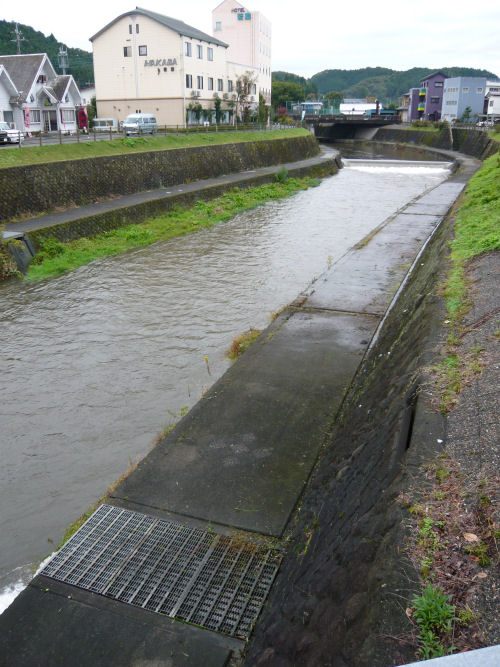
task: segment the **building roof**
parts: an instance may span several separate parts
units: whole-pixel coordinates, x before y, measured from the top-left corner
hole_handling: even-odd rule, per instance
[[[217,39],[177,19],[173,18],[154,12],[142,8],[136,7],[136,9],[125,13],[119,16],[109,23],[102,29],[90,38],[90,41],[93,41],[110,27],[119,20],[127,16],[134,15],[144,16],[151,19],[176,32],[180,35],[212,43],[227,48],[228,44]]]
[[[71,75],[58,75],[55,79],[51,80],[48,84],[53,91],[58,101],[62,101],[64,95],[71,79]]]
[[[423,81],[429,79],[438,75],[445,77],[443,78],[448,78],[448,76],[442,72],[440,71],[438,71],[421,78],[420,80]]]
[[[19,55],[10,55],[0,56],[0,65],[4,65],[12,81],[22,97],[26,97],[33,83],[46,54],[23,54]]]

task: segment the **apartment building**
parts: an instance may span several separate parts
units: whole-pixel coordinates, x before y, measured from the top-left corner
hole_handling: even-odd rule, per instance
[[[214,98],[219,96],[226,104],[232,102],[237,78],[247,71],[256,71],[250,63],[233,63],[227,58],[228,44],[221,39],[211,36],[177,19],[140,8],[136,8],[117,17],[92,37],[97,110],[98,116],[113,118],[123,121],[128,114],[138,112],[155,114],[159,125],[182,125],[193,120],[193,104],[211,113],[214,107]],[[253,91],[258,101],[258,86]]]
[[[475,121],[483,114],[484,102],[486,91],[486,79],[483,77],[454,77],[446,80],[444,87],[442,111],[442,119],[449,122],[458,119],[462,119],[467,108],[471,110],[468,113],[470,121]]]
[[[248,9],[235,0],[224,0],[212,11],[212,31],[214,36],[228,44],[227,57],[228,61],[234,65],[251,66],[258,76],[257,88],[262,93],[267,104],[271,104],[271,84],[272,34],[271,23],[261,12]]]
[[[443,72],[436,72],[421,79],[419,88],[413,88],[409,91],[408,110],[408,121],[421,120],[437,121],[441,118],[444,84],[447,77]]]

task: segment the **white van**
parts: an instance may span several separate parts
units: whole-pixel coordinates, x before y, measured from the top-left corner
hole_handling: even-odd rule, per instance
[[[157,121],[154,115],[145,113],[134,113],[127,116],[122,126],[125,135],[136,134],[156,134],[158,128]]]
[[[95,118],[93,121],[93,129],[97,132],[110,132],[108,131],[117,132],[118,130],[118,123],[117,119],[111,118]]]

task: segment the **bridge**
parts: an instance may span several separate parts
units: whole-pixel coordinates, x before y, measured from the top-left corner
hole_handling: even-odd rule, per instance
[[[397,114],[381,114],[369,113],[367,114],[305,114],[303,121],[314,129],[315,136],[319,139],[327,140],[344,139],[371,139],[379,127],[388,125],[399,124],[401,121]],[[296,116],[299,121],[301,116]]]

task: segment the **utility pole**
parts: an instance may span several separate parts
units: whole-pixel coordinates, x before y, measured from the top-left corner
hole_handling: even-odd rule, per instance
[[[62,74],[65,75],[66,71],[69,67],[68,60],[68,55],[66,47],[64,45],[60,45],[59,51],[58,54],[58,59],[59,67],[62,71]]]
[[[15,37],[15,38],[11,40],[9,40],[17,43],[17,55],[20,55],[21,51],[21,42],[26,40],[25,39],[21,31],[19,30],[18,23],[15,23],[16,26],[14,31]]]

